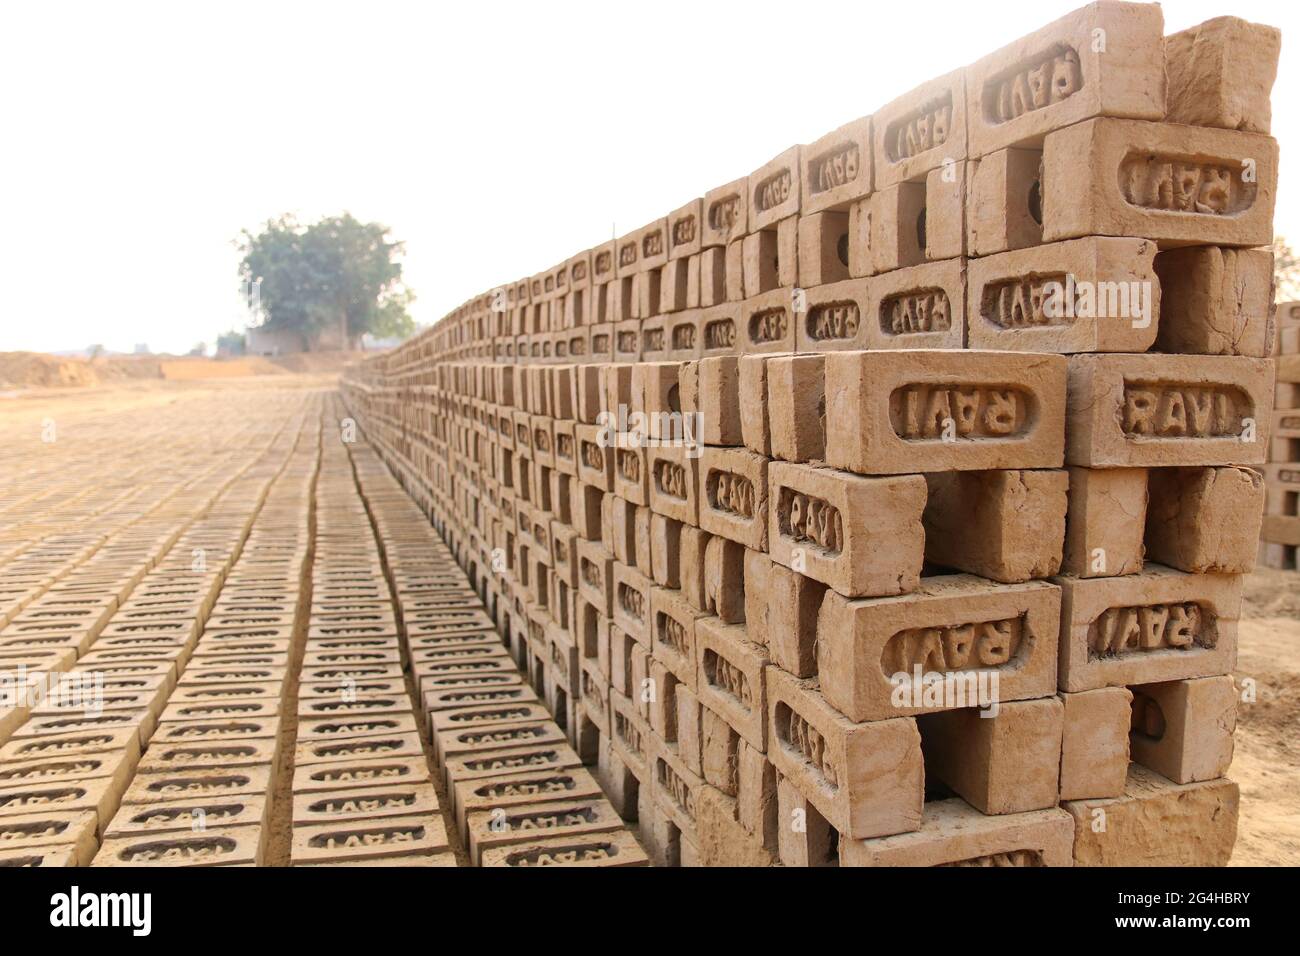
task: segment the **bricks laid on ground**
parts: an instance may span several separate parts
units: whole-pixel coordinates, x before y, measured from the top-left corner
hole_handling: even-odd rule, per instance
[[[601,799],[637,828],[650,859],[660,864],[1028,865],[1225,862],[1236,833],[1236,787],[1226,778],[1234,719],[1233,664],[1241,578],[1255,559],[1274,383],[1270,244],[1278,151],[1267,131],[1278,31],[1225,17],[1166,38],[1159,6],[1106,2],[1092,4],[617,239],[471,300],[428,331],[344,377],[350,412],[416,505],[398,504],[379,536],[427,555],[408,592],[389,553],[411,664],[456,823],[477,862],[502,860],[492,821],[525,812],[579,862],[570,831],[618,833]],[[365,445],[355,446],[361,480],[382,481]],[[411,513],[417,505],[448,545],[437,548]],[[527,862],[551,851],[518,843]]]
[[[1297,549],[1300,545],[1300,302],[1285,302],[1277,305],[1277,378],[1273,406],[1268,464],[1265,468],[1266,505],[1258,560],[1270,568],[1297,570]]]

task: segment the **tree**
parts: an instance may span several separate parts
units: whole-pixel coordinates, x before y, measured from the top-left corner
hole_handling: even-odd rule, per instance
[[[1276,236],[1273,243],[1275,286],[1275,300],[1281,302],[1300,300],[1300,254],[1296,253],[1282,236]]]
[[[236,356],[243,355],[246,350],[246,339],[243,333],[233,330],[228,332],[220,334],[217,339],[217,351],[219,355],[229,355]]]
[[[401,282],[403,243],[391,240],[388,227],[375,223],[362,223],[346,212],[303,227],[289,214],[269,221],[256,236],[245,230],[237,244],[243,255],[238,272],[245,289],[260,279],[259,296],[266,329],[299,331],[314,347],[333,337],[339,347],[354,348],[363,332],[383,337],[402,337],[414,331],[414,323],[406,309],[415,297]]]

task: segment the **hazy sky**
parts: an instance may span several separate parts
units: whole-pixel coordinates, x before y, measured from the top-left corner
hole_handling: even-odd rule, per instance
[[[405,266],[419,323],[429,323],[477,292],[549,267],[576,252],[659,217],[713,187],[748,173],[794,143],[807,142],[1082,5],[1077,2],[741,2],[571,3],[128,3],[23,3],[0,7],[0,111],[5,146],[0,154],[0,257],[6,276],[0,350],[73,350],[96,342],[124,352],[137,343],[178,352],[242,323],[236,290],[237,234],[285,211],[310,219],[344,210],[388,224],[406,244]],[[1282,27],[1285,47],[1274,95],[1273,133],[1283,144],[1276,231],[1300,240],[1300,163],[1288,146],[1300,132],[1300,74],[1291,26],[1300,22],[1295,2],[1172,0],[1164,4],[1166,33],[1227,13]]]

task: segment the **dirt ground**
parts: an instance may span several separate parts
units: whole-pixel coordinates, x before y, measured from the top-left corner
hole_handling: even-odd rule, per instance
[[[1234,762],[1229,775],[1242,789],[1238,840],[1231,865],[1300,865],[1300,661],[1300,573],[1262,569],[1247,577],[1239,634],[1239,660],[1235,676],[1245,699],[1239,703]],[[71,426],[93,426],[94,421],[133,408],[156,406],[183,400],[186,395],[238,389],[319,387],[336,379],[335,373],[295,374],[286,371],[281,374],[255,375],[237,380],[134,378],[94,388],[70,383],[60,388],[21,388],[0,392],[0,418],[9,424],[27,421],[37,428],[46,417]]]

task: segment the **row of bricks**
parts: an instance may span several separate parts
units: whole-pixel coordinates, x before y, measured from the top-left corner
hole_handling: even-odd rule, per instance
[[[1300,545],[1300,454],[1300,367],[1294,361],[1300,354],[1300,303],[1286,302],[1277,305],[1279,336],[1278,381],[1275,392],[1273,428],[1269,464],[1264,470],[1266,489],[1266,505],[1258,558],[1261,565],[1278,569],[1293,570],[1298,568],[1297,555]]]

